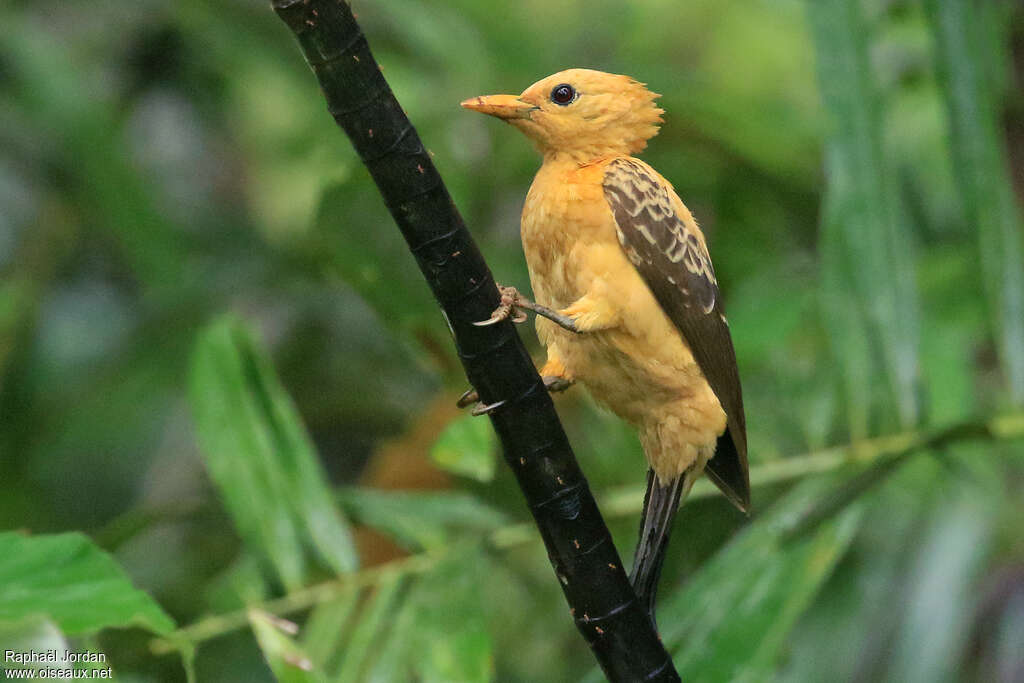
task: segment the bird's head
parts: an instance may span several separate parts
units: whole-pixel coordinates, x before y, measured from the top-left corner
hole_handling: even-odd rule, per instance
[[[524,132],[546,156],[565,155],[579,162],[614,154],[634,154],[644,149],[648,139],[657,134],[663,111],[653,103],[658,95],[630,77],[585,69],[569,69],[540,80],[518,95],[495,95],[475,97],[461,102],[462,107],[500,118]]]

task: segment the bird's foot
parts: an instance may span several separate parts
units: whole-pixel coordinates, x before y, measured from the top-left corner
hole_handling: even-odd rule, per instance
[[[456,405],[459,409],[463,409],[479,401],[479,396],[477,392],[474,388],[470,387],[460,397],[457,401]]]
[[[480,402],[478,391],[471,387],[461,395],[456,404],[458,408],[463,409],[472,405],[471,415],[478,416],[489,414],[506,403],[504,400],[489,404],[484,404]]]
[[[501,297],[499,305],[493,312],[489,319],[473,323],[477,326],[488,326],[510,318],[515,323],[521,323],[527,319],[524,310],[530,310],[543,317],[547,318],[562,327],[573,332],[578,332],[576,324],[572,318],[552,309],[529,300],[522,296],[515,287],[498,286]]]
[[[470,412],[472,416],[480,416],[489,414],[502,406],[506,403],[505,399],[491,404],[476,403]]]
[[[547,375],[542,378],[545,386],[549,393],[556,393],[563,392],[570,388],[575,382],[574,380],[559,376],[553,376]]]
[[[471,414],[477,416],[488,414],[505,404],[506,401],[500,401],[487,405],[479,403],[479,395],[475,389],[470,388],[460,396],[456,404],[458,408],[463,409],[474,404]],[[558,376],[545,376],[542,378],[545,388],[551,393],[557,393],[565,391],[571,387],[576,381]]]
[[[497,284],[500,297],[500,303],[487,320],[472,323],[477,326],[488,326],[510,318],[514,324],[524,322],[527,318],[526,314],[520,309],[525,307],[521,304],[526,301],[515,287],[508,287]]]

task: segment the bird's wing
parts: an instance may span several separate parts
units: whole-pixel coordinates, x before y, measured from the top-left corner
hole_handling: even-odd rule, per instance
[[[619,241],[627,256],[649,287],[662,308],[683,336],[727,416],[727,429],[717,442],[716,453],[707,466],[708,475],[730,499],[744,511],[749,505],[749,482],[744,411],[736,358],[715,275],[707,249],[696,224],[670,186],[650,167],[639,160],[622,157],[607,163],[603,180],[604,195],[613,213]]]

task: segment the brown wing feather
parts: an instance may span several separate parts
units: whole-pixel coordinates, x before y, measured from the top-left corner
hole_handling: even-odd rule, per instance
[[[745,423],[741,389],[735,354],[710,257],[695,224],[691,228],[674,207],[674,191],[645,163],[629,158],[618,158],[607,165],[603,182],[604,193],[615,219],[619,241],[628,257],[649,287],[662,308],[682,334],[727,416],[727,429],[718,441],[715,457],[707,464],[707,474],[741,510],[746,510],[750,500]]]

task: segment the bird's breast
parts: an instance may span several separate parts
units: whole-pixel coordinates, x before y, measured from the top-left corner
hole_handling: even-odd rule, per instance
[[[666,405],[683,405],[689,411],[706,401],[709,410],[721,412],[686,343],[622,249],[617,238],[614,218],[603,192],[603,168],[557,172],[542,168],[528,193],[522,217],[522,241],[536,302],[557,309],[565,308],[585,296],[599,292],[608,308],[617,312],[618,322],[608,329],[576,335],[565,331],[545,319],[537,318],[538,333],[544,345],[555,350],[571,374],[587,386],[596,399],[630,422],[640,423]]]
[[[610,214],[600,182],[600,176],[593,173],[581,173],[577,170],[549,169],[541,167],[527,196],[521,220],[521,237],[535,297],[546,305],[561,308],[568,306],[586,293],[586,278],[581,276],[586,264],[580,262],[579,254],[582,248],[602,244],[618,247],[614,227],[608,220]]]

